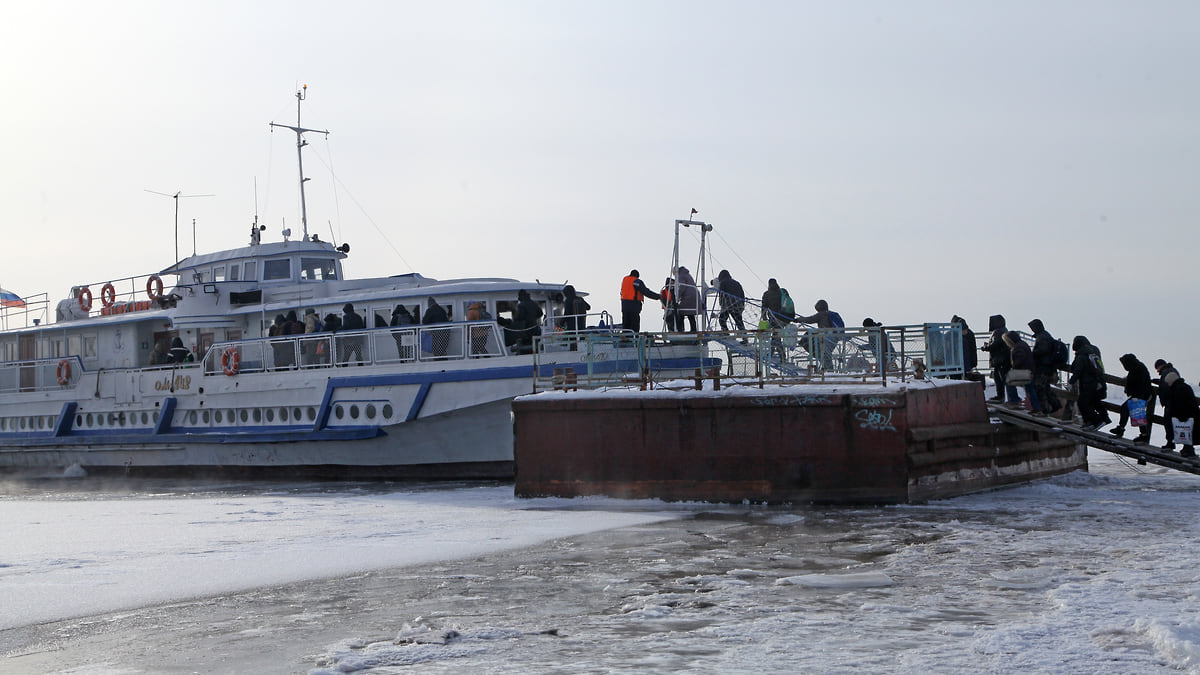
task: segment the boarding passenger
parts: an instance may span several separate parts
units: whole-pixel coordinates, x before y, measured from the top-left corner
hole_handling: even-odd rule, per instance
[[[1120,361],[1127,373],[1124,389],[1127,399],[1121,404],[1119,424],[1110,433],[1119,438],[1124,436],[1126,423],[1131,419],[1132,407],[1142,408],[1142,425],[1135,417],[1133,424],[1141,427],[1139,435],[1134,439],[1135,443],[1148,443],[1150,439],[1150,421],[1154,413],[1154,390],[1148,368],[1134,354],[1130,353],[1120,357]]]
[[[1058,367],[1067,365],[1066,358],[1066,346],[1062,345],[1062,355],[1058,355],[1061,342],[1057,340],[1045,329],[1044,324],[1040,319],[1033,319],[1027,323],[1033,333],[1034,343],[1032,350],[1034,362],[1033,380],[1032,384],[1044,412],[1052,415],[1064,407],[1049,385],[1058,381]]]
[[[586,316],[591,307],[589,303],[577,294],[576,289],[571,285],[566,285],[563,289],[564,319],[562,325],[565,331],[579,331],[586,329]]]
[[[660,296],[649,289],[640,279],[640,273],[635,268],[622,280],[621,293],[622,329],[640,332],[640,315],[645,297],[659,301]]]
[[[539,326],[543,313],[541,308],[531,297],[527,290],[522,289],[518,293],[518,302],[514,317],[513,328],[518,331],[517,336],[518,344],[530,348],[534,335],[541,335]]]
[[[673,289],[675,285],[673,278],[667,277],[662,288],[659,293],[660,304],[663,310],[665,329],[668,332],[681,332],[683,329],[683,322],[682,317],[679,312],[679,305]]]
[[[989,365],[992,369],[993,377],[997,394],[989,400],[1002,403],[1006,401],[1013,403],[1019,403],[1019,396],[1015,386],[1007,385],[1006,375],[1011,368],[1011,357],[1009,349],[1002,336],[1008,331],[1004,317],[998,314],[990,316],[988,329],[991,333],[991,338],[979,349],[989,353]]]
[[[1192,425],[1200,412],[1194,390],[1174,369],[1163,376],[1160,388],[1160,396],[1163,400],[1165,409],[1169,409],[1171,418],[1180,422],[1191,422]],[[1178,436],[1182,444],[1179,456],[1186,457],[1196,457],[1192,439],[1190,433],[1185,437],[1183,431],[1176,429],[1173,420],[1172,425],[1173,435]]]
[[[830,309],[827,300],[821,299],[814,304],[815,314],[807,316],[797,316],[793,319],[798,322],[812,324],[821,329],[833,330],[845,328],[844,322],[838,313]],[[821,356],[822,366],[826,369],[831,368],[833,351],[839,339],[838,335],[828,334],[820,336],[818,350]]]
[[[402,304],[397,304],[393,311],[391,317],[390,325],[394,327],[410,325],[414,324],[415,320],[409,310]]]
[[[698,332],[697,315],[703,312],[700,295],[695,281],[687,268],[680,266],[677,271],[676,282],[678,309],[676,324],[679,331],[684,331],[683,323],[685,318],[689,326],[689,332]]]
[[[444,356],[448,350],[450,338],[450,332],[447,328],[437,330],[427,331],[429,343],[428,350],[435,356]],[[428,325],[449,322],[449,316],[445,310],[434,297],[430,296],[427,301],[426,311],[422,317],[422,325]]]
[[[1154,364],[1155,369],[1159,377],[1151,381],[1157,386],[1158,399],[1163,407],[1164,428],[1166,436],[1166,442],[1161,448],[1168,450],[1175,450],[1174,435],[1174,429],[1172,421],[1173,416],[1168,395],[1168,386],[1165,382],[1166,378],[1172,374],[1179,376],[1178,370],[1170,363],[1162,359],[1157,359]]]
[[[1032,385],[1035,362],[1031,348],[1024,342],[1016,331],[1008,331],[1001,337],[1010,351],[1010,359],[1011,367],[1006,379],[1006,386],[1024,386],[1028,402],[1033,415],[1044,416],[1045,412],[1035,390]],[[1018,402],[1008,402],[1007,406],[1019,409],[1022,405]]]
[[[722,330],[729,330],[727,320],[731,318],[738,331],[746,331],[742,315],[745,306],[744,291],[742,285],[732,278],[728,270],[723,270],[718,274],[716,286],[719,291],[719,302],[720,312],[717,319]]]
[[[961,378],[956,375],[950,379],[968,379],[972,376],[978,365],[978,358],[975,334],[969,327],[965,319],[955,314],[951,320],[952,325],[956,323],[961,326],[962,344],[962,355],[964,371],[964,376]]]
[[[157,340],[154,348],[149,360],[149,365],[153,366],[158,365],[164,365],[170,363],[169,349],[165,340]]]
[[[1075,336],[1072,345],[1075,355],[1070,368],[1071,372],[1069,383],[1076,385],[1078,394],[1077,405],[1083,421],[1083,430],[1093,431],[1110,422],[1110,418],[1102,407],[1102,402],[1107,393],[1107,385],[1100,350],[1096,347],[1084,336]]]

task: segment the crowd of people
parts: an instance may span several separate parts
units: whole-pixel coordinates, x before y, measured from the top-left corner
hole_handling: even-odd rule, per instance
[[[1061,367],[1069,371],[1067,382],[1076,395],[1076,405],[1085,431],[1096,431],[1114,422],[1103,404],[1108,394],[1108,382],[1100,349],[1084,335],[1075,336],[1069,347],[1048,332],[1040,318],[1027,323],[1033,335],[1033,346],[1028,345],[1018,332],[1009,330],[1002,314],[989,317],[990,338],[979,349],[988,353],[996,394],[989,400],[1014,408],[1028,408],[1034,416],[1056,415],[1064,406],[1050,387]],[[1156,405],[1162,405],[1166,441],[1162,449],[1176,450],[1176,424],[1180,425],[1180,456],[1196,457],[1190,429],[1200,411],[1194,391],[1171,363],[1158,358],[1153,365],[1159,376],[1152,379],[1148,368],[1135,354],[1127,353],[1118,359],[1125,371],[1124,400],[1119,407],[1119,420],[1109,433],[1121,439],[1130,425],[1138,429],[1133,441],[1139,444],[1149,443]],[[953,317],[964,329],[964,356],[967,352],[966,323],[959,317]],[[1024,388],[1025,400],[1021,398],[1017,387]],[[975,342],[971,334],[970,347]]]

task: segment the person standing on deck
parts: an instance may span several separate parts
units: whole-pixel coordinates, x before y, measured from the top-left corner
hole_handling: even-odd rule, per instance
[[[660,295],[650,290],[640,279],[640,273],[635,268],[622,280],[621,295],[622,329],[640,332],[640,315],[645,297],[656,300],[660,299]]]
[[[702,311],[699,291],[695,281],[687,268],[682,266],[677,269],[676,285],[678,290],[676,299],[679,305],[676,323],[679,330],[683,332],[683,322],[685,318],[690,326],[689,332],[698,332],[697,321],[697,315]]]
[[[742,315],[745,305],[744,290],[741,284],[732,278],[728,270],[722,270],[717,276],[717,287],[719,291],[719,300],[720,312],[718,318],[719,323],[722,330],[728,330],[727,320],[731,318],[739,331],[746,331]]]

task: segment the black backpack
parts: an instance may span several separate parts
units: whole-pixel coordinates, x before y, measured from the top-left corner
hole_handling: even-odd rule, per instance
[[[1062,367],[1068,365],[1070,352],[1068,347],[1061,339],[1053,338],[1052,364],[1056,367]]]

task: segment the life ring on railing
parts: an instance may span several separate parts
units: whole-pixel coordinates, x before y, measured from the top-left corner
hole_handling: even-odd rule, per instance
[[[57,364],[56,375],[57,382],[62,386],[69,384],[71,377],[71,366],[69,360],[63,359]]]
[[[158,275],[152,275],[147,279],[146,292],[151,301],[157,301],[163,296],[163,283],[161,279]]]
[[[235,347],[228,347],[222,352],[221,363],[224,374],[228,376],[233,376],[238,373],[240,364],[240,357],[239,353]]]
[[[116,296],[115,289],[112,283],[106,283],[102,288],[100,295],[101,302],[104,308],[111,308],[115,303],[115,298]]]
[[[86,286],[81,289],[78,299],[79,305],[84,312],[90,312],[93,302],[93,297],[89,287]]]

